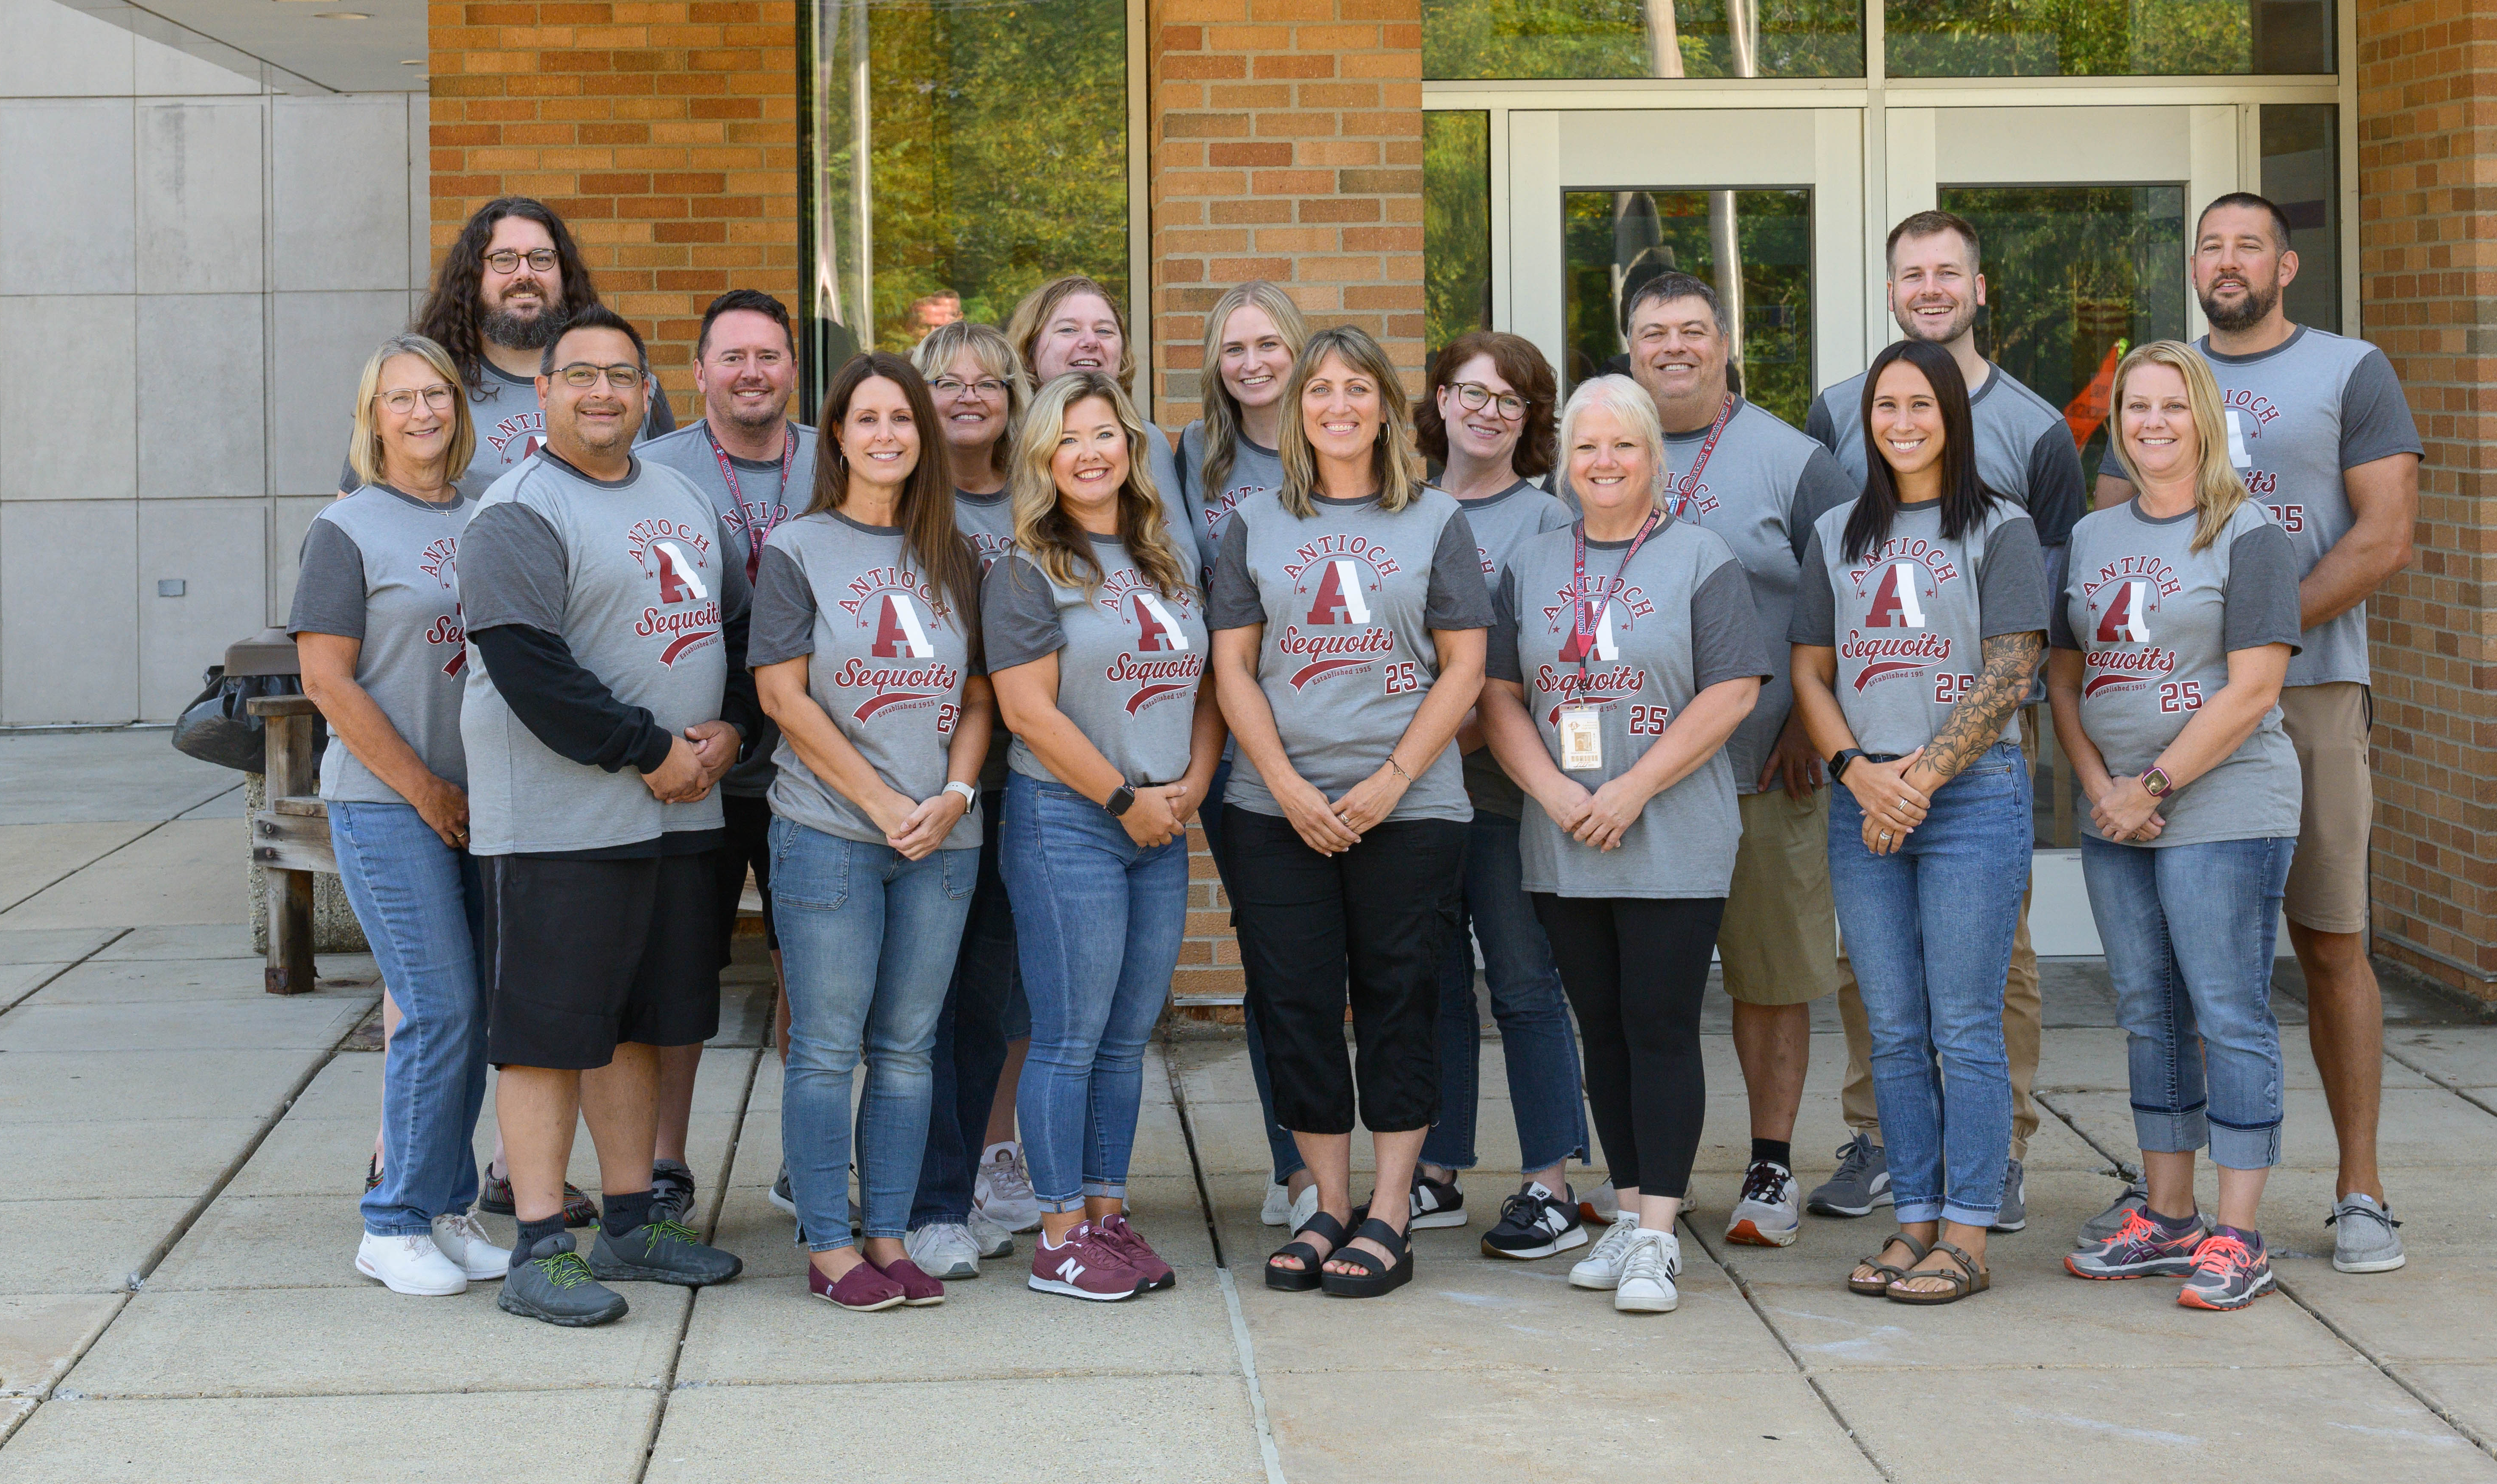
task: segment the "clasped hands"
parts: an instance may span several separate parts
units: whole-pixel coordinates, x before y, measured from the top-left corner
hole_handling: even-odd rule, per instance
[[[671,804],[700,802],[736,763],[743,740],[732,724],[716,719],[694,723],[680,736],[672,736],[668,756],[659,769],[643,774],[644,783],[660,803]]]

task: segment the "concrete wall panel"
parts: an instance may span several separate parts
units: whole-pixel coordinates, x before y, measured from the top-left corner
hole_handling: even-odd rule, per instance
[[[274,287],[280,290],[348,291],[406,288],[409,283],[410,214],[408,108],[398,95],[314,99],[280,97],[271,100],[271,159],[275,239]]]
[[[133,48],[142,44],[131,32],[51,0],[0,0],[0,35],[8,39],[0,50],[0,98],[124,96],[133,91]]]
[[[143,296],[137,300],[137,432],[139,494],[144,498],[260,497],[267,493],[264,296],[256,294]]]
[[[0,505],[0,725],[125,722],[138,717],[137,621],[135,600],[137,501],[17,501]]]
[[[0,298],[0,500],[128,500],[136,495],[134,322],[136,299],[125,295]]]
[[[366,359],[381,340],[404,328],[407,295],[404,289],[392,292],[343,293],[282,293],[275,296],[273,371],[269,461],[272,494],[302,495],[335,491],[353,423],[353,405],[358,377]]]
[[[142,293],[257,293],[265,287],[263,170],[265,108],[257,98],[232,101],[149,101],[138,105],[138,288]]]
[[[138,620],[139,712],[145,716],[170,717],[197,692],[204,667],[218,662],[227,645],[261,631],[267,616],[268,501],[252,500],[147,501],[140,504],[134,598]],[[179,596],[159,594],[160,582],[180,582]]]
[[[127,294],[135,290],[133,104],[126,99],[52,100],[0,100],[0,295]]]

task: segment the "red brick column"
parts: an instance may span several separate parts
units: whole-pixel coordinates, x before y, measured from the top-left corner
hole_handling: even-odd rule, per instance
[[[2360,0],[2356,20],[2362,298],[2365,334],[2386,351],[2404,385],[2425,442],[2417,558],[2371,605],[2378,814],[2372,853],[2377,950],[2433,979],[2487,999],[2497,997],[2497,616],[2488,606],[2497,533],[2497,344],[2487,327],[2497,295],[2497,243],[2486,230],[2497,202],[2497,0]]]

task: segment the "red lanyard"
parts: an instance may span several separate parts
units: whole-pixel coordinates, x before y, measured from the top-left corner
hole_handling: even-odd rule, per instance
[[[1580,676],[1583,679],[1603,615],[1607,610],[1614,590],[1619,587],[1628,565],[1650,535],[1661,527],[1666,518],[1660,513],[1652,513],[1628,545],[1606,591],[1591,605],[1585,590],[1586,525],[1583,517],[1573,528],[1575,542],[1573,560],[1573,638],[1579,653]]]
[[[781,458],[779,493],[766,516],[765,523],[758,533],[748,526],[749,550],[745,564],[748,581],[752,583],[758,574],[760,556],[769,536],[785,511],[786,495],[797,441],[795,428],[784,426],[784,450]],[[704,429],[742,522],[745,520],[741,483],[734,465],[706,421]]]
[[[1672,509],[1677,517],[1688,518],[1690,503],[1695,493],[1700,478],[1736,405],[1734,396],[1729,393],[1714,421],[1691,465],[1681,481],[1673,498]]]

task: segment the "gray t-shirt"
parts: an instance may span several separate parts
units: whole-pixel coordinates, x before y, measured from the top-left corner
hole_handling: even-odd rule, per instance
[[[720,514],[733,555],[743,561],[749,584],[757,577],[763,542],[772,530],[809,503],[814,479],[816,439],[813,429],[792,423],[781,459],[752,460],[728,455],[715,443],[705,421],[648,441],[636,451],[646,461],[678,470],[708,495]],[[747,754],[721,781],[721,791],[736,798],[766,798],[777,772],[773,760],[777,742],[777,728],[767,719]]]
[[[2212,353],[2207,336],[2196,342],[2218,382],[2228,421],[2230,458],[2254,498],[2264,505],[2292,541],[2300,581],[2355,524],[2342,475],[2351,468],[2396,455],[2424,453],[2414,419],[2386,357],[2368,342],[2300,326],[2280,347],[2250,357]],[[2371,679],[2364,602],[2304,635],[2304,650],[2291,661],[2286,685],[2298,686]],[[2109,459],[2104,473],[2127,477],[2118,459]]]
[[[1092,588],[1056,584],[1029,553],[1020,553],[991,568],[983,585],[982,642],[990,673],[1032,662],[1055,652],[1059,657],[1056,706],[1132,785],[1177,781],[1188,767],[1195,698],[1205,674],[1208,640],[1204,612],[1192,588],[1164,595],[1138,570],[1119,537],[1094,534],[1089,540],[1106,577]],[[1009,757],[1011,770],[1041,781],[1056,777],[1021,738],[1015,739]]]
[[[984,578],[999,559],[1012,551],[1014,523],[1010,491],[1004,489],[991,494],[972,494],[957,489],[955,495],[956,525],[959,532],[970,541],[978,554]],[[1009,768],[1009,751],[1012,739],[999,715],[994,727],[990,749],[984,760],[978,785],[985,794],[1004,788]]]
[[[769,538],[759,574],[749,644],[749,661],[757,667],[807,656],[807,693],[888,784],[916,802],[933,798],[946,784],[948,754],[968,676],[979,674],[973,649],[973,616],[958,611],[951,596],[908,559],[901,528],[863,525],[830,510],[784,522]],[[885,843],[886,836],[857,805],[813,774],[784,736],[774,754],[779,774],[770,795],[774,813],[819,832],[865,843]],[[971,849],[981,846],[985,824],[976,804],[958,822],[939,848]]]
[[[1789,649],[1780,642],[1793,608],[1803,554],[1815,522],[1825,511],[1853,500],[1860,489],[1827,451],[1764,409],[1747,401],[1738,403],[1687,501],[1681,488],[1708,435],[1705,427],[1666,437],[1667,494],[1676,517],[1719,534],[1742,564],[1764,635],[1769,637],[1771,672],[1755,706],[1726,744],[1738,794],[1756,793],[1760,774],[1793,708]]]
[[[1512,555],[1524,541],[1542,532],[1569,527],[1572,519],[1566,507],[1533,482],[1521,480],[1502,491],[1480,499],[1460,501],[1474,537],[1486,590],[1496,595]],[[1513,820],[1521,818],[1525,801],[1521,790],[1501,767],[1488,744],[1462,756],[1461,765],[1469,798],[1476,810]]]
[[[618,482],[597,482],[551,456],[526,460],[489,489],[459,546],[461,601],[470,633],[517,623],[552,634],[624,705],[646,709],[671,734],[720,716],[728,668],[722,625],[747,610],[750,588],[716,510],[681,474],[636,459]],[[477,653],[470,653],[461,715],[476,854],[576,852],[645,842],[672,833],[719,829],[723,818],[716,791],[694,803],[661,804],[631,767],[614,773],[569,760],[546,746],[511,710]]]
[[[2011,498],[2030,514],[2041,547],[2064,546],[2073,525],[2090,507],[2079,454],[2064,413],[1997,365],[1983,385],[1970,397],[1979,481],[1994,493]],[[1823,391],[1809,410],[1804,431],[1830,450],[1846,475],[1849,499],[1862,490],[1867,474],[1867,451],[1861,430],[1862,372]]]
[[[464,495],[437,505],[376,484],[323,508],[305,533],[288,632],[328,634],[361,641],[354,678],[431,774],[464,789],[467,775],[459,720],[466,656],[457,565],[458,539],[478,507]],[[335,802],[404,803],[404,798],[374,774],[342,743],[326,748],[321,769],[320,797]]]
[[[1787,634],[1791,643],[1837,648],[1837,696],[1858,747],[1869,753],[1904,755],[1932,742],[1982,669],[1982,640],[2047,628],[2047,580],[2029,515],[1999,499],[1956,541],[1943,537],[1939,499],[1898,508],[1887,538],[1857,560],[1846,558],[1844,532],[1854,501],[1826,512],[1816,524],[1803,568],[1818,578],[1801,583]],[[2005,720],[2001,740],[2017,742],[2016,710]]]
[[[469,389],[470,414],[477,437],[468,467],[457,484],[461,492],[471,498],[480,497],[497,479],[544,447],[544,418],[532,377],[514,377],[488,361],[480,363],[480,384]],[[648,413],[636,441],[651,440],[676,429],[677,424],[663,387],[654,376],[648,383],[650,396]],[[352,489],[360,483],[349,458],[342,466],[340,489]]]
[[[1488,628],[1493,617],[1473,535],[1456,499],[1427,487],[1399,513],[1385,513],[1375,499],[1316,499],[1311,519],[1294,518],[1271,491],[1242,501],[1224,534],[1208,602],[1211,630],[1263,625],[1256,671],[1290,764],[1297,774],[1333,800],[1382,767],[1438,676],[1435,632]],[[1456,747],[1444,746],[1407,788],[1389,819],[1471,819]],[[1283,812],[1253,766],[1233,767],[1225,803],[1273,817]]]
[[[2241,504],[2209,547],[2193,552],[2197,511],[2160,520],[2142,515],[2136,499],[2085,517],[2073,531],[2070,574],[2049,629],[2052,647],[2085,654],[2080,722],[2115,778],[2136,775],[2153,765],[2205,702],[2227,685],[2228,653],[2274,644],[2300,644],[2297,560],[2287,534],[2257,502]],[[2161,803],[2164,831],[2149,844],[2166,846],[2253,837],[2295,837],[2301,820],[2301,770],[2275,705],[2237,751]],[[2083,831],[2104,838],[2084,810]]]
[[[1184,510],[1190,538],[1201,559],[1201,582],[1209,583],[1230,517],[1242,501],[1257,493],[1274,491],[1283,483],[1279,451],[1261,447],[1243,437],[1235,439],[1235,454],[1218,491],[1206,489],[1207,432],[1202,420],[1190,423],[1182,432],[1178,456]]]
[[[1629,771],[1703,689],[1730,679],[1770,675],[1771,660],[1745,572],[1723,538],[1669,515],[1630,555],[1628,541],[1587,543],[1583,586],[1577,573],[1577,531],[1566,528],[1530,537],[1513,553],[1496,600],[1486,675],[1520,684],[1545,745],[1559,760],[1559,718],[1564,706],[1594,705],[1601,727],[1600,768],[1566,774],[1592,791]],[[1586,898],[1722,898],[1727,894],[1741,834],[1734,764],[1722,746],[1693,772],[1648,803],[1613,851],[1600,851],[1571,838],[1529,800],[1520,843],[1525,890]],[[1593,636],[1582,643],[1580,632],[1592,616]]]

